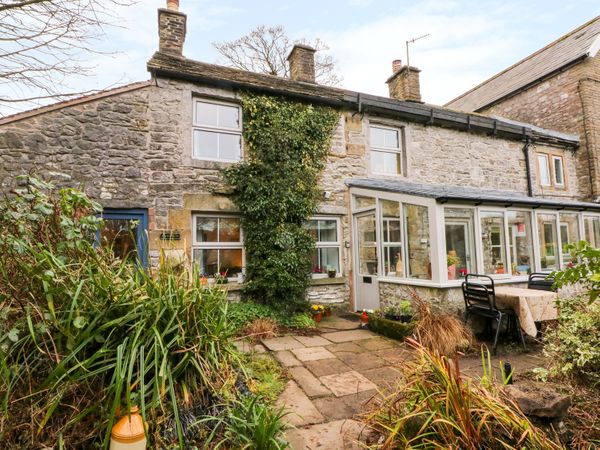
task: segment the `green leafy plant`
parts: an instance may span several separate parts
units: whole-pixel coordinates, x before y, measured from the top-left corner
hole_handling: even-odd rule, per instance
[[[551,274],[555,279],[555,285],[559,288],[568,285],[579,284],[588,290],[589,300],[592,302],[597,299],[600,294],[600,248],[595,248],[585,241],[581,241],[577,244],[570,244],[566,246],[566,251],[570,252],[572,261],[578,261],[569,263],[566,268],[560,271],[556,271]]]
[[[245,248],[247,257],[245,295],[257,302],[268,304],[283,310],[297,311],[306,307],[305,297],[311,271],[311,256],[315,243],[304,224],[315,212],[319,196],[318,179],[323,168],[330,145],[331,136],[340,116],[331,109],[272,97],[246,94],[242,99],[244,115],[244,129],[243,133],[248,159],[226,170],[225,177],[232,187],[232,199],[241,211],[245,237]]]
[[[380,449],[408,448],[413,449],[506,449],[557,450],[562,448],[531,423],[518,408],[491,379],[483,385],[461,375],[458,359],[450,359],[432,352],[417,342],[411,339],[407,340],[416,352],[416,359],[407,361],[401,366],[405,382],[399,384],[396,392],[382,400],[381,404],[366,416],[366,420],[380,436]]]
[[[270,306],[249,301],[244,301],[237,303],[231,304],[228,309],[228,318],[234,328],[239,331],[244,329],[246,326],[259,319],[270,319],[276,322],[280,326],[288,328],[314,328],[314,321],[304,313],[294,313],[290,314],[276,309]]]

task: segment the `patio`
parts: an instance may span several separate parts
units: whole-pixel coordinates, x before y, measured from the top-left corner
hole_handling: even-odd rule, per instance
[[[325,318],[319,325],[320,336],[295,336],[291,335],[264,340],[254,350],[270,352],[287,370],[291,379],[277,402],[290,413],[286,418],[289,424],[295,426],[287,434],[287,438],[294,449],[360,449],[358,442],[366,433],[360,420],[355,420],[357,415],[367,410],[367,403],[378,391],[387,390],[398,381],[399,375],[396,367],[411,356],[411,352],[405,344],[378,335],[370,331],[358,329],[358,320],[353,316]],[[525,371],[544,365],[544,360],[537,352],[510,354],[510,361],[515,370],[515,378]],[[476,353],[461,359],[461,368],[468,376],[478,376],[482,374],[481,357]],[[493,358],[494,369],[498,370],[500,360],[507,359],[501,355]]]

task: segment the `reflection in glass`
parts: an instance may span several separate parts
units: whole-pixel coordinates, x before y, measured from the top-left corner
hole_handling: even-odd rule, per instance
[[[315,248],[312,257],[312,261],[313,273],[325,273],[329,270],[332,269],[336,271],[336,274],[340,273],[339,260],[339,247],[324,247],[322,248]]]
[[[242,271],[242,249],[193,249],[193,260],[198,264],[199,272],[207,276],[212,276],[217,273],[225,274],[229,277],[235,276]]]
[[[359,274],[372,275],[378,275],[378,265],[377,250],[375,213],[357,217],[358,245],[359,269]]]
[[[567,248],[569,244],[576,244],[579,240],[579,227],[578,214],[570,213],[559,213],[561,245],[562,251],[562,261],[563,267],[572,262],[576,262],[576,258],[573,258],[570,252]]]
[[[445,208],[444,212],[445,216],[446,259],[449,280],[465,277],[467,273],[475,273],[474,235],[474,210],[466,208]]]
[[[112,249],[114,256],[119,259],[131,261],[135,261],[137,257],[136,238],[138,230],[138,221],[130,219],[114,219],[104,218],[103,222],[103,226],[100,231],[100,239],[101,245]]]
[[[408,278],[431,279],[432,274],[431,269],[430,243],[429,232],[429,223],[428,208],[420,205],[404,204],[404,211],[405,227],[406,231],[408,274]]]
[[[404,270],[402,254],[401,227],[400,204],[394,201],[380,200],[381,211],[382,217],[381,221],[382,227],[382,234],[383,242],[382,242],[384,265],[384,276],[404,277]]]
[[[585,239],[592,246],[596,248],[600,248],[600,217],[584,217]]]
[[[558,269],[558,245],[556,223],[556,215],[552,214],[537,214],[539,246],[541,269],[545,271]]]
[[[400,153],[394,152],[383,152],[371,150],[371,170],[373,173],[386,174],[391,174],[393,175],[401,173],[401,157]]]
[[[364,208],[374,208],[375,206],[375,198],[370,197],[356,196],[354,197],[355,201],[355,208],[359,209]]]
[[[333,219],[312,219],[306,225],[309,232],[315,241],[316,247],[313,252],[312,259],[312,273],[318,274],[325,273],[330,269],[340,273],[340,249],[338,241],[338,227],[337,220]]]
[[[504,217],[502,213],[498,212],[491,212],[484,211],[480,212],[481,224],[483,258],[484,274],[505,274],[506,260],[504,221]]]
[[[531,226],[531,213],[527,211],[507,211],[508,228],[509,232],[509,244],[511,259],[511,271],[512,275],[526,275],[533,272],[533,238]]]

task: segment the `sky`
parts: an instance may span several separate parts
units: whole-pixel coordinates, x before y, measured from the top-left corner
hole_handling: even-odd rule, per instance
[[[221,62],[212,42],[234,40],[259,25],[283,25],[292,40],[320,38],[328,44],[343,80],[342,87],[372,94],[387,95],[386,79],[391,73],[391,62],[395,59],[406,60],[405,41],[426,34],[430,35],[410,45],[410,64],[421,69],[421,92],[423,101],[441,105],[573,29],[600,14],[600,2],[596,0],[561,1],[557,0],[538,1],[514,0],[495,1],[437,0],[349,0],[253,1],[231,0],[180,0],[180,11],[187,14],[187,35],[183,53],[186,57],[207,62]],[[119,26],[105,29],[105,36],[93,44],[109,55],[97,55],[89,59],[95,75],[82,79],[72,79],[73,90],[100,89],[149,78],[145,63],[158,47],[157,22],[157,8],[166,6],[166,0],[139,0],[137,4],[115,10]]]

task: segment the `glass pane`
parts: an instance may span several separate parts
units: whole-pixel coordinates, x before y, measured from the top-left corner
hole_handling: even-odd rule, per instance
[[[600,218],[596,217],[584,217],[585,236],[585,240],[589,242],[592,247],[599,248],[600,246]]]
[[[194,262],[198,265],[199,273],[202,276],[212,277],[216,273],[218,272],[218,250],[214,249],[194,249],[193,254]]]
[[[399,140],[398,131],[396,130],[385,130],[385,136],[384,134],[385,142],[385,146],[391,148],[395,148],[395,149],[399,148]]]
[[[318,222],[319,232],[319,242],[337,242],[337,220],[319,220]]]
[[[216,218],[200,217],[196,217],[196,242],[218,242],[218,219]]]
[[[219,272],[222,274],[226,273],[227,277],[231,277],[236,275],[242,271],[242,249],[220,249],[219,252]]]
[[[196,123],[200,125],[213,126],[217,127],[218,123],[218,105],[199,101],[196,104]]]
[[[219,134],[212,132],[198,130],[194,130],[194,156],[204,158],[211,158],[216,159],[218,156],[218,151],[219,145],[218,138]]]
[[[219,242],[240,242],[240,218],[219,218]]]
[[[406,231],[408,269],[408,275],[410,278],[431,279],[431,266],[430,251],[429,228],[428,208],[423,206],[405,204],[404,207]]]
[[[402,246],[392,246],[384,245],[383,249],[384,257],[384,272],[385,276],[397,277],[401,278],[404,277],[404,271],[402,255]]]
[[[553,214],[537,214],[539,241],[540,261],[542,270],[553,270],[558,269],[558,246],[556,224],[556,216]]]
[[[567,247],[570,244],[575,244],[579,242],[579,231],[578,214],[561,213],[559,214],[560,226],[560,231],[562,251],[562,263],[564,267],[571,262],[576,262],[576,258],[572,257]]]
[[[556,157],[554,159],[553,157],[554,165],[555,183],[558,185],[563,185],[564,183],[563,167],[563,163],[562,158]]]
[[[355,196],[355,205],[357,209],[360,208],[364,208],[375,207],[375,198],[358,196]]]
[[[540,182],[541,185],[546,186],[550,185],[550,178],[548,161],[548,157],[545,155],[538,155],[538,163]]]
[[[511,257],[511,273],[514,275],[526,275],[533,272],[533,237],[531,227],[531,213],[524,211],[508,211],[507,216],[509,231],[509,245]]]
[[[382,224],[383,242],[388,242],[401,243],[401,236],[400,207],[399,202],[384,200],[380,200],[381,211],[382,215]]]
[[[226,160],[232,160],[236,161],[240,159],[241,155],[241,136],[236,134],[230,134],[222,133],[218,134],[219,140],[219,158]]]
[[[219,105],[218,117],[219,121],[218,125],[221,127],[239,129],[239,109],[237,106],[233,106]]]
[[[506,266],[504,222],[503,214],[494,212],[480,212],[481,222],[482,243],[484,274],[502,274],[506,273]]]
[[[394,152],[389,152],[371,151],[371,169],[373,173],[390,174],[399,174],[401,171],[401,162],[400,153]]]
[[[465,277],[466,274],[475,272],[474,237],[474,212],[472,209],[460,208],[445,208],[444,212],[445,216],[446,259],[446,263],[448,270],[448,280]]]
[[[384,129],[375,127],[370,127],[370,144],[371,146],[382,147],[385,145],[385,134]]]
[[[318,240],[318,220],[311,220],[307,222],[307,228],[310,234],[315,241],[316,243]]]
[[[378,271],[377,246],[376,237],[376,229],[375,214],[371,214],[357,218],[358,241],[359,273],[364,274],[377,275]]]
[[[340,272],[339,263],[339,248],[335,247],[330,247],[326,248],[318,248],[319,261],[319,265],[322,270],[323,274],[331,269],[336,270],[336,274]]]
[[[124,260],[134,261],[137,256],[136,241],[138,226],[138,221],[129,219],[108,219],[104,218],[103,225],[100,231],[100,239],[101,245],[111,249],[115,257]]]

